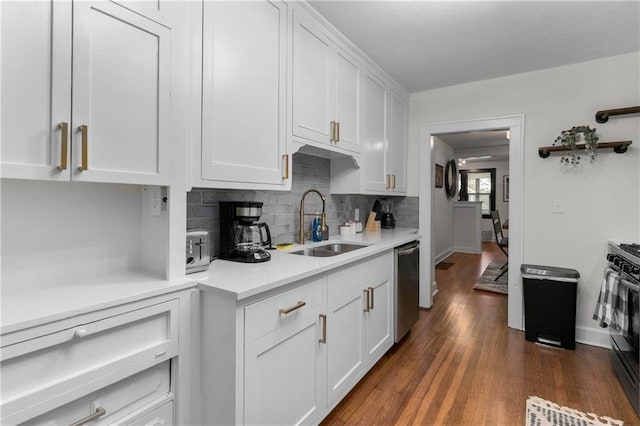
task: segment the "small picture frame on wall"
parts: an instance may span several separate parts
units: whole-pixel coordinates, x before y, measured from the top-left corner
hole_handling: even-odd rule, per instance
[[[509,175],[504,175],[503,178],[503,201],[505,202],[509,202]]]
[[[438,164],[435,164],[435,188],[442,188],[443,186],[443,166]]]

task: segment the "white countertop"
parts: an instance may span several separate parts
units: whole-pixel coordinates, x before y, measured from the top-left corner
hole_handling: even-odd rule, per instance
[[[74,283],[63,286],[56,286],[8,294],[3,293],[1,303],[1,318],[0,335],[50,322],[55,321],[106,308],[184,289],[196,286],[195,280],[188,276],[184,278],[170,281],[151,278],[147,275],[130,272],[116,275],[109,275],[90,282]]]
[[[397,228],[392,230],[383,230],[375,232],[363,232],[347,238],[341,238],[337,236],[330,238],[329,242],[339,242],[367,244],[367,246],[350,252],[330,257],[316,257],[296,255],[289,253],[304,248],[310,248],[328,243],[326,241],[301,245],[296,244],[293,248],[285,250],[270,250],[272,257],[270,261],[261,263],[242,263],[217,259],[212,262],[208,271],[189,275],[197,280],[200,290],[218,292],[239,301],[256,295],[348,264],[393,249],[393,248],[420,238],[418,230],[410,228]]]
[[[155,279],[147,275],[133,272],[107,276],[89,281],[76,282],[11,293],[2,293],[0,335],[102,309],[196,286],[205,291],[214,291],[241,300],[317,274],[322,273],[383,252],[403,244],[420,238],[417,229],[403,229],[361,233],[347,239],[331,238],[331,242],[341,241],[368,244],[366,247],[347,253],[325,258],[294,255],[287,252],[321,245],[327,242],[300,244],[288,250],[271,250],[272,258],[269,262],[250,264],[215,259],[208,270],[171,281]]]

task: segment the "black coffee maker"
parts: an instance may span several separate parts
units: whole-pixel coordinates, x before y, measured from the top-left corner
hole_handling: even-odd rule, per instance
[[[269,228],[267,224],[257,222],[261,215],[263,202],[220,202],[220,258],[233,261],[248,263],[266,262],[272,258],[266,248],[271,248],[271,237]]]

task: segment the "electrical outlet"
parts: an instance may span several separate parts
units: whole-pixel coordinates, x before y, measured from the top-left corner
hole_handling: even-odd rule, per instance
[[[562,199],[553,199],[552,204],[552,214],[564,214],[564,208],[563,203],[564,205],[564,200]]]
[[[359,208],[355,208],[354,213],[354,221],[357,222],[360,220],[360,213]]]
[[[161,215],[162,205],[162,188],[159,186],[149,186],[148,188],[150,192],[150,214],[156,216]]]

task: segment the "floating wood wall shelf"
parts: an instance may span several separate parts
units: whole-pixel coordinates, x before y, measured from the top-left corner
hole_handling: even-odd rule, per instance
[[[606,123],[610,116],[633,114],[640,113],[640,105],[635,107],[630,107],[614,109],[597,111],[595,117],[596,122],[601,123]]]
[[[614,142],[608,142],[598,143],[597,149],[613,148],[614,152],[621,154],[627,151],[628,146],[632,144],[632,141],[616,141]],[[540,158],[548,158],[552,152],[563,152],[567,151],[564,146],[560,145],[561,146],[552,146],[540,147],[538,151]],[[576,144],[576,149],[581,150],[585,150],[585,144]]]

